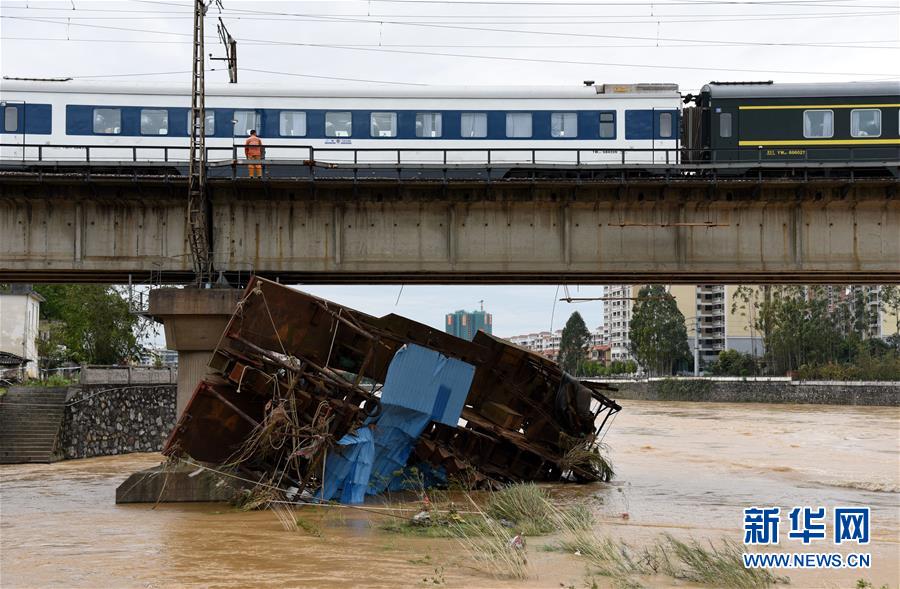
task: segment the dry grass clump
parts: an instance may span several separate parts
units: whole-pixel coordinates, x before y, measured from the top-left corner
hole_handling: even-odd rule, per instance
[[[600,536],[578,519],[568,518],[561,512],[557,517],[563,532],[563,537],[556,547],[566,552],[579,555],[586,559],[597,574],[611,578],[617,587],[637,588],[643,586],[640,580],[641,576],[662,575],[689,582],[731,589],[762,589],[778,583],[788,583],[789,579],[777,576],[764,569],[749,569],[744,567],[742,557],[742,547],[732,542],[704,545],[695,540],[682,541],[668,534],[649,547],[636,550],[623,542]]]
[[[605,453],[607,448],[603,445],[576,445],[570,448],[563,456],[560,465],[564,470],[569,470],[574,467],[578,467],[593,473],[599,481],[608,482],[614,478],[615,474],[613,466],[611,461]]]
[[[491,517],[497,520],[505,520],[523,535],[530,536],[546,534],[555,531],[558,526],[554,516],[555,512],[547,492],[533,483],[524,483],[507,486],[498,491],[492,492],[485,509],[486,513]]]
[[[479,523],[475,525],[471,523],[457,526],[458,540],[479,568],[498,578],[525,579],[528,575],[527,553],[524,539],[509,528],[501,524],[498,520],[491,517],[469,498],[472,507],[478,514]]]
[[[742,559],[743,548],[730,540],[716,545],[710,542],[708,546],[701,545],[696,539],[685,542],[666,534],[660,548],[666,549],[669,556],[665,561],[663,572],[673,577],[687,580],[696,583],[738,589],[753,589],[767,587],[777,583],[789,583],[789,578],[776,576],[764,569],[745,568]]]

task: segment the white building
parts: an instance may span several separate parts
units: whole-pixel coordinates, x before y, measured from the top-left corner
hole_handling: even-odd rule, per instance
[[[558,356],[561,341],[562,329],[552,332],[544,331],[527,334],[517,335],[506,338],[510,342],[543,355],[549,358],[556,360]],[[599,346],[605,345],[607,339],[604,326],[600,326],[590,332],[590,336],[589,345],[592,349]]]
[[[629,329],[634,297],[641,285],[611,285],[604,288],[604,328],[606,332],[606,339],[604,343],[610,346],[610,357],[612,361],[625,361],[633,359],[630,349]]]
[[[15,285],[7,292],[0,292],[0,351],[10,353],[25,358],[31,361],[26,365],[25,372],[26,376],[36,379],[39,375],[39,360],[37,348],[40,303],[44,300],[29,287]]]

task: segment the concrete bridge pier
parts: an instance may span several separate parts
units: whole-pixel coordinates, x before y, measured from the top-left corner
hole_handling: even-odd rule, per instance
[[[177,415],[180,416],[200,379],[206,374],[208,362],[243,292],[241,289],[221,288],[206,289],[190,288],[161,288],[150,291],[149,300],[149,314],[163,323],[167,348],[178,352]]]
[[[178,365],[176,415],[180,417],[200,379],[206,374],[209,360],[242,294],[242,289],[159,288],[151,291],[149,298],[149,315],[163,322],[167,348],[178,351]],[[195,468],[181,463],[174,471],[163,465],[134,473],[116,489],[116,503],[215,501],[226,501],[237,491],[232,482],[207,471],[195,476]]]

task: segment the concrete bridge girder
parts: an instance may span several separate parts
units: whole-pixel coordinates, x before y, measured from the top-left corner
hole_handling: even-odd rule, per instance
[[[490,187],[349,185],[316,187],[241,183],[211,191],[215,268],[226,271],[281,276],[284,280],[369,282],[379,276],[405,282],[447,281],[457,277],[517,282],[606,281],[637,275],[662,281],[696,280],[698,275],[728,279],[769,279],[815,281],[820,277],[900,279],[900,201],[892,197],[897,185],[881,183],[876,185],[805,187],[690,186],[638,187],[508,184]],[[155,274],[174,279],[190,274],[192,268],[185,221],[185,199],[179,186],[38,185],[1,187],[0,206],[0,274],[15,279],[141,276]]]

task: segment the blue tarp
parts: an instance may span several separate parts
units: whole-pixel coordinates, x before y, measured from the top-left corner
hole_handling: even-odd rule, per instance
[[[321,499],[328,500],[336,498],[343,503],[353,504],[362,502],[366,493],[371,474],[375,454],[372,430],[364,426],[340,439],[336,448],[328,454],[326,462],[326,476]]]
[[[475,367],[456,359],[449,358],[433,350],[412,344],[399,349],[389,366],[382,394],[382,404],[401,406],[428,415],[435,421],[452,426],[456,426],[471,385]]]
[[[326,478],[322,495],[325,500],[336,498],[345,503],[361,503],[365,493],[376,494],[388,489],[397,490],[403,487],[403,476],[395,474],[404,468],[418,437],[432,420],[456,426],[474,375],[474,366],[445,356],[436,351],[410,344],[397,351],[389,367],[381,398],[382,412],[377,419],[372,420],[352,434],[343,437],[326,461]]]

